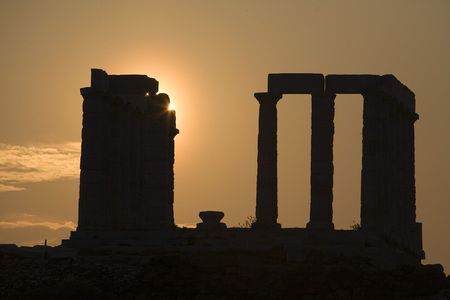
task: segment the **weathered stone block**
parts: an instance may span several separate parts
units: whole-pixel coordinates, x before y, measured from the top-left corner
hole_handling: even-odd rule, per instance
[[[104,70],[98,69],[91,69],[91,85],[92,89],[99,91],[106,91],[108,88],[108,75]]]
[[[298,73],[281,73],[277,74],[268,74],[268,90],[270,93],[291,94],[322,94],[324,91],[324,77],[322,74]]]
[[[109,84],[108,91],[112,93],[123,94],[139,94],[146,95],[147,92],[149,96],[150,95],[156,95],[159,85],[158,81],[145,75],[108,75]]]
[[[325,76],[325,88],[326,92],[330,93],[341,94],[362,94],[376,89],[378,85],[380,80],[380,76],[376,75],[338,75],[333,74]]]
[[[410,113],[415,113],[415,94],[407,87],[400,82],[395,76],[391,74],[381,76],[380,84],[380,89],[387,94],[395,98],[401,106],[405,109]]]

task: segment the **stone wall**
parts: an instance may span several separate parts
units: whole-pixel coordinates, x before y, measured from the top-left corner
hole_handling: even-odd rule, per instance
[[[174,227],[173,212],[173,199],[174,177],[173,171],[174,155],[174,138],[178,131],[175,124],[175,111],[168,110],[169,98],[164,94],[158,94],[158,81],[143,75],[109,75],[102,70],[92,69],[91,87],[80,89],[83,97],[83,118],[79,210],[78,230],[115,230],[169,228]]]

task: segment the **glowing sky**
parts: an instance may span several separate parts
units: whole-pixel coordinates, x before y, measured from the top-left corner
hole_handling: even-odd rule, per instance
[[[0,242],[34,243],[48,239],[54,243],[66,235],[77,223],[78,163],[81,128],[81,98],[79,88],[89,85],[90,68],[101,68],[112,74],[139,73],[156,78],[160,83],[160,91],[169,94],[177,112],[177,123],[180,133],[176,138],[175,190],[175,217],[178,224],[196,224],[199,210],[223,210],[227,226],[234,226],[254,214],[256,183],[257,102],[253,97],[253,92],[266,90],[267,74],[281,72],[352,73],[393,74],[415,92],[420,119],[416,124],[417,220],[423,222],[426,262],[440,262],[450,269],[450,155],[450,57],[450,0],[415,1],[359,1],[62,1],[0,1]],[[279,221],[285,226],[304,226],[309,218],[310,99],[304,96],[286,96],[279,104]],[[361,96],[339,95],[336,102],[334,221],[337,228],[347,228],[359,219],[362,111]]]

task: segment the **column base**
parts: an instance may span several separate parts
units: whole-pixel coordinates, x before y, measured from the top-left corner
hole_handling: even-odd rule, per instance
[[[334,224],[332,223],[311,222],[311,221],[307,223],[306,228],[309,230],[314,230],[327,231],[334,230]]]
[[[270,223],[254,222],[251,227],[252,229],[261,230],[266,230],[281,229],[281,224],[277,223]]]

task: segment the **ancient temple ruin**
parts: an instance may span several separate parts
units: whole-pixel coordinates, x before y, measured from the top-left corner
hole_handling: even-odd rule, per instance
[[[270,74],[268,78],[268,91],[254,94],[260,105],[259,111],[258,158],[256,218],[255,228],[274,228],[281,227],[277,222],[277,104],[284,94],[310,94],[312,103],[311,142],[311,195],[310,218],[307,228],[313,230],[333,230],[333,156],[334,110],[336,94],[361,94],[363,98],[363,149],[361,183],[361,230],[369,234],[379,236],[412,252],[422,255],[422,240],[421,223],[416,223],[415,204],[414,133],[414,123],[418,118],[415,108],[415,95],[392,75],[329,75],[301,73],[297,74]]]
[[[92,69],[91,86],[80,89],[83,97],[83,119],[79,205],[79,219],[77,232],[94,231],[160,229],[174,228],[173,211],[173,199],[174,177],[173,171],[174,157],[174,138],[178,131],[175,124],[175,112],[168,109],[170,98],[165,94],[158,94],[158,81],[143,75],[108,75],[104,70]]]
[[[83,96],[83,124],[78,228],[68,240],[63,240],[63,246],[82,248],[102,247],[111,248],[126,246],[130,249],[144,249],[153,248],[169,250],[240,249],[262,250],[283,248],[293,260],[312,250],[341,255],[366,257],[382,265],[417,264],[424,258],[421,224],[416,222],[414,152],[414,123],[418,118],[415,109],[415,94],[392,75],[349,75],[295,74],[268,74],[268,92],[254,93],[259,105],[258,157],[256,207],[256,222],[249,228],[228,228],[222,221],[223,212],[200,212],[201,223],[195,228],[180,228],[175,225],[173,214],[174,190],[174,138],[178,132],[175,123],[175,112],[168,109],[170,98],[165,94],[158,94],[158,81],[143,75],[108,75],[104,70],[92,69],[91,87],[80,89]],[[283,228],[278,224],[277,157],[277,103],[284,94],[310,94],[312,103],[311,142],[311,194],[310,219],[306,228]],[[361,227],[356,230],[335,230],[333,223],[333,161],[334,105],[336,94],[361,94],[363,98],[363,128],[362,141],[363,149],[361,183]]]

